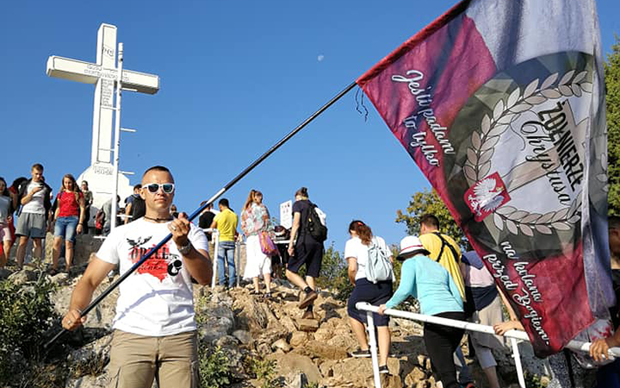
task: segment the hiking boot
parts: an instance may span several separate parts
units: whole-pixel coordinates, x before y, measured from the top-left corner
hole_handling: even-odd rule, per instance
[[[358,349],[352,352],[351,351],[351,356],[355,358],[362,358],[371,357],[371,353],[369,349],[363,350],[360,348],[358,348]]]
[[[315,291],[311,291],[305,295],[304,299],[301,300],[299,305],[299,309],[304,309],[309,305],[316,299],[317,299],[318,295]]]
[[[303,313],[302,319],[314,319],[314,316],[313,311],[307,311]]]
[[[389,374],[389,370],[387,365],[381,365],[383,366],[379,366],[379,374]]]

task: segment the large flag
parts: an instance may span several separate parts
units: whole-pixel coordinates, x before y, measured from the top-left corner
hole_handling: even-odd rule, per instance
[[[590,339],[609,334],[607,307],[613,303],[607,236],[607,145],[601,46],[594,0],[473,0],[461,2],[410,39],[357,80],[394,134],[418,165],[447,206],[517,311],[539,357],[555,353],[579,334],[588,333]]]

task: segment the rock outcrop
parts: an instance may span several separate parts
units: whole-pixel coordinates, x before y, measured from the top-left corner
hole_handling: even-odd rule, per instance
[[[199,340],[214,349],[218,347],[224,352],[229,362],[235,387],[260,387],[262,383],[254,375],[248,361],[254,359],[274,361],[276,375],[282,387],[374,387],[371,359],[350,358],[349,353],[359,346],[349,326],[345,303],[333,298],[329,292],[321,291],[315,303],[315,319],[312,325],[302,319],[303,310],[298,309],[298,291],[283,281],[277,279],[271,299],[250,295],[248,288],[235,288],[230,290],[195,286],[195,298]],[[91,340],[87,345],[70,353],[67,360],[74,372],[66,387],[104,387],[106,379],[105,365],[109,359],[110,329],[116,297],[113,293],[90,315],[83,331],[74,334],[71,343]],[[391,319],[392,353],[388,363],[390,374],[381,376],[383,387],[402,387],[431,388],[436,386],[422,339],[422,326],[414,322],[401,319]],[[60,311],[65,311],[68,305],[70,292],[77,279],[59,279],[64,286],[55,295],[55,306]],[[516,381],[514,365],[509,357],[502,356],[499,370],[506,380]],[[469,363],[478,379],[477,386],[486,387],[484,375],[475,362],[470,359]],[[539,368],[541,363],[531,358],[525,362]],[[113,279],[106,279],[98,292],[108,286]],[[79,376],[79,371],[92,371],[87,375]],[[92,369],[99,371],[100,375],[93,375]]]

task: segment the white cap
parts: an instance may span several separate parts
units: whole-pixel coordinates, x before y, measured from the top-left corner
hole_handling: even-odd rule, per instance
[[[400,242],[400,250],[397,259],[403,260],[402,256],[408,253],[418,251],[422,251],[419,253],[427,254],[431,253],[423,246],[420,240],[417,236],[405,236]]]

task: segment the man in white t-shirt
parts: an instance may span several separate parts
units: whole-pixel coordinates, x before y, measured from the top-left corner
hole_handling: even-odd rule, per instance
[[[73,291],[69,310],[62,321],[64,329],[73,330],[85,322],[85,317],[80,318],[80,311],[90,303],[95,289],[112,269],[120,265],[120,273],[126,272],[145,254],[171,233],[173,237],[121,284],[113,326],[114,330],[108,372],[111,387],[150,388],[156,377],[160,388],[198,387],[197,341],[191,277],[203,285],[210,281],[212,274],[212,264],[209,257],[207,241],[203,232],[188,221],[185,215],[173,219],[169,211],[174,197],[174,180],[169,170],[161,165],[147,169],[142,178],[142,196],[146,204],[146,215],[131,223],[115,228],[106,239]]]
[[[37,163],[32,166],[31,172],[32,178],[20,185],[19,189],[18,198],[19,202],[22,207],[18,213],[18,221],[15,233],[19,238],[19,243],[16,256],[18,267],[22,268],[28,244],[28,239],[31,238],[34,246],[34,258],[42,259],[42,241],[45,237],[48,226],[48,213],[51,207],[51,202],[50,198],[52,190],[44,181],[43,174],[44,167],[41,164]]]

